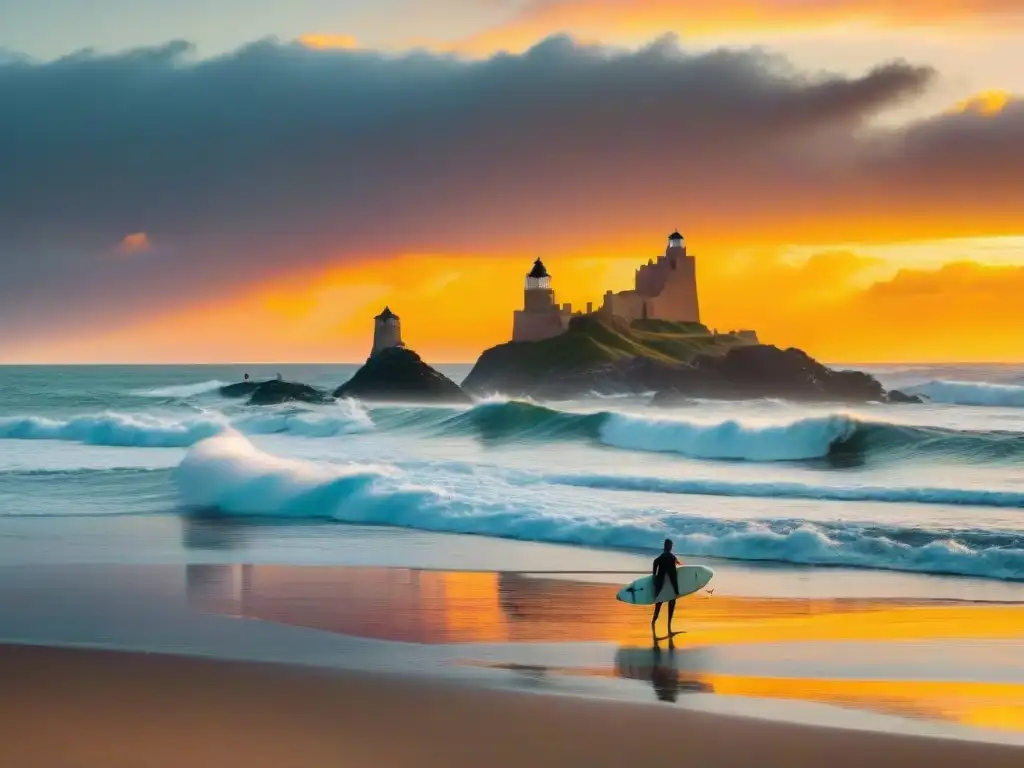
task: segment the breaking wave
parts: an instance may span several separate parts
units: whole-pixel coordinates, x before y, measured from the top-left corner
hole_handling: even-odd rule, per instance
[[[841,412],[785,420],[735,419],[713,421],[662,415],[650,416],[611,411],[585,413],[558,410],[529,401],[486,401],[457,414],[405,412],[401,427],[417,426],[447,434],[473,434],[486,441],[585,439],[615,448],[648,452],[674,453],[697,459],[754,461],[759,462],[865,458],[874,455],[895,458],[943,455],[967,461],[1005,460],[1024,456],[1024,433],[989,431],[962,431],[864,420]]]
[[[182,419],[163,418],[142,414],[105,413],[93,415],[85,415],[63,420],[32,416],[0,418],[0,438],[11,439],[60,440],[100,446],[144,447],[187,447],[223,431],[227,425],[222,418],[213,416]]]
[[[1019,385],[960,381],[934,380],[926,383],[906,387],[904,391],[922,396],[933,402],[953,405],[995,407],[1024,407],[1024,386]]]
[[[318,411],[289,410],[272,410],[248,413],[231,418],[216,412],[207,414],[173,418],[146,414],[125,414],[112,412],[84,415],[62,420],[33,416],[0,418],[0,439],[57,440],[100,446],[135,447],[189,447],[205,439],[233,429],[252,435],[283,434],[311,437],[329,437],[365,431],[374,427],[366,412],[357,403],[342,401]]]
[[[762,462],[808,461],[859,462],[871,459],[906,460],[944,456],[964,463],[1024,460],[1024,433],[1004,431],[966,431],[871,421],[841,412],[786,419],[726,419],[714,421],[670,415],[643,415],[614,411],[577,412],[557,409],[525,401],[485,401],[467,409],[423,406],[366,408],[354,400],[343,400],[321,407],[289,406],[242,410],[230,415],[214,411],[175,416],[109,412],[58,419],[30,416],[0,418],[0,438],[65,440],[93,445],[143,447],[185,447],[230,429],[251,435],[279,434],[315,438],[335,437],[374,430],[407,431],[443,436],[473,436],[485,442],[543,441],[583,441],[621,450],[679,454],[693,459]]]
[[[605,506],[595,509],[510,501],[511,495],[496,489],[488,499],[473,498],[418,482],[395,467],[374,465],[336,465],[281,458],[258,450],[242,436],[231,432],[194,445],[173,474],[181,497],[187,504],[227,515],[324,518],[342,522],[381,525],[547,542],[629,549],[647,548],[652,540],[671,536],[682,555],[953,574],[1003,579],[1024,579],[1024,534],[970,530],[931,530],[846,523],[813,523],[803,520],[719,520],[647,510],[642,513]]]

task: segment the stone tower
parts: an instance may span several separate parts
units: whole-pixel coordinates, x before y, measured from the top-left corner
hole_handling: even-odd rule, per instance
[[[677,229],[670,234],[665,256],[669,269],[659,296],[658,307],[662,318],[674,321],[700,323],[700,317],[696,275],[696,265],[694,257],[687,253],[686,242]]]
[[[384,349],[404,346],[401,336],[400,318],[386,306],[380,314],[375,317],[373,345],[370,357]]]
[[[636,270],[634,290],[615,292],[607,291],[600,312],[630,321],[639,320],[662,320],[679,323],[700,323],[700,316],[696,276],[696,264],[694,256],[688,253],[683,235],[678,230],[671,233],[663,256],[650,260]]]
[[[514,311],[513,341],[538,341],[558,335],[566,330],[571,314],[571,306],[567,304],[561,307],[555,302],[555,295],[551,285],[551,277],[540,258],[536,259],[530,272],[526,275],[523,309]]]

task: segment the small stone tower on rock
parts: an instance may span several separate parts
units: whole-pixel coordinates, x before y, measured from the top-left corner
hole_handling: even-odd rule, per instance
[[[404,346],[401,336],[400,318],[386,306],[380,314],[375,317],[373,345],[370,357],[384,349]]]

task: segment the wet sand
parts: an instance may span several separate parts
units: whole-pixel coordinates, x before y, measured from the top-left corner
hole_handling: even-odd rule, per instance
[[[765,764],[799,766],[1020,766],[1024,751],[1015,747],[769,722],[655,706],[481,689],[377,675],[146,654],[0,646],[0,718],[7,736],[0,741],[0,764],[28,767],[136,768],[240,766],[251,768],[294,766],[484,766],[569,765],[614,766],[700,764],[720,767]]]
[[[150,730],[156,742],[217,730],[218,745],[254,731],[313,734],[305,748],[338,749],[337,736],[353,751],[368,738],[399,750],[393,720],[414,716],[401,702],[416,696],[425,710],[451,712],[467,724],[437,724],[445,742],[483,733],[479,721],[503,720],[505,730],[556,734],[544,722],[580,718],[581,697],[606,699],[608,722],[632,724],[620,733],[628,761],[647,749],[648,720],[673,724],[655,732],[670,740],[667,754],[683,749],[693,734],[725,728],[711,711],[763,734],[775,733],[783,721],[801,734],[818,734],[813,726],[885,733],[1024,746],[1024,604],[930,599],[698,596],[680,602],[675,642],[652,643],[648,612],[613,601],[610,585],[520,574],[315,566],[189,564],[182,566],[25,566],[0,572],[0,639],[13,645],[116,649],[120,652],[234,660],[193,664],[180,658],[129,655],[72,663],[83,652],[2,650],[5,712],[37,712],[38,721],[22,723],[24,733],[56,734],[37,742],[41,749],[88,733],[63,734],[91,717],[98,733],[118,744]],[[64,671],[46,678],[47,653],[56,653]],[[303,685],[328,714],[301,703]],[[606,729],[602,719],[580,732],[567,723],[562,730],[588,734]],[[202,682],[220,675],[238,678],[226,687]],[[137,725],[117,732],[122,715]],[[353,701],[375,702],[364,714]],[[336,711],[348,713],[341,720],[321,719]],[[426,745],[434,736],[419,732],[415,737]],[[596,753],[620,754],[609,744]],[[37,729],[52,708],[52,723]],[[526,693],[531,704],[512,705]],[[0,759],[0,765],[33,763]],[[443,687],[424,688],[429,678]]]

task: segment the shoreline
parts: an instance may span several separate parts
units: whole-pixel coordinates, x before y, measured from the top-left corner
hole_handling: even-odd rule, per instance
[[[243,765],[249,768],[268,766],[452,766],[485,764],[491,768],[531,765],[667,765],[685,761],[725,767],[765,761],[794,767],[821,766],[968,764],[979,766],[1018,766],[1024,753],[1020,748],[991,743],[796,724],[679,708],[501,690],[361,672],[132,652],[0,645],[0,717],[17,739],[0,740],[0,763],[21,766],[197,766]]]
[[[0,642],[83,651],[170,654],[187,658],[301,666],[322,674],[368,669],[374,674],[463,683],[479,689],[524,691],[656,705],[671,711],[698,710],[863,730],[1024,744],[1024,605],[860,598],[753,598],[726,594],[682,599],[674,628],[683,632],[671,642],[652,642],[649,611],[615,601],[609,584],[529,577],[505,572],[420,571],[408,568],[193,564],[182,566],[29,566],[0,569]]]

